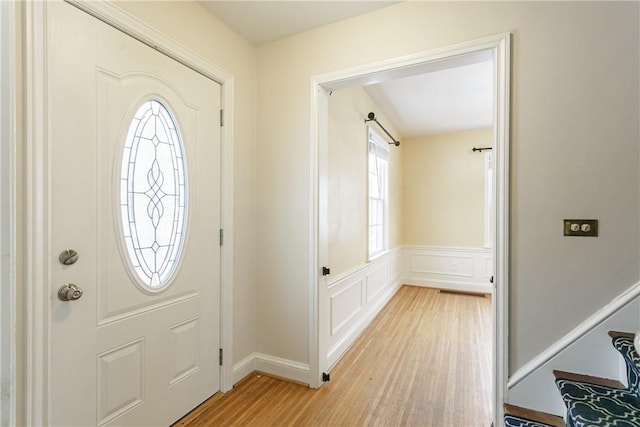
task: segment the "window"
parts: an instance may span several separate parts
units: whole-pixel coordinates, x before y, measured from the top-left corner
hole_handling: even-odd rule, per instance
[[[149,290],[158,290],[166,285],[170,280],[178,262],[184,241],[187,203],[186,186],[186,172],[182,141],[176,124],[168,108],[158,100],[150,100],[141,105],[132,119],[125,143],[120,178],[121,183],[120,206],[122,230],[130,265],[143,288]]]
[[[387,249],[388,223],[388,184],[389,154],[388,145],[373,129],[369,128],[368,149],[368,199],[369,203],[368,220],[368,240],[369,246],[368,251],[369,259],[373,258]]]

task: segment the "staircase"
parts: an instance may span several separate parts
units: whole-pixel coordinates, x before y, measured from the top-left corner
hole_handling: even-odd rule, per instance
[[[609,332],[614,348],[621,353],[626,365],[627,379],[627,388],[619,381],[561,371],[554,371],[556,384],[567,408],[566,426],[573,427],[602,426],[640,427],[640,356],[636,351],[633,344],[634,334],[613,331]],[[505,404],[505,427],[558,427],[565,426],[565,422],[560,417]]]

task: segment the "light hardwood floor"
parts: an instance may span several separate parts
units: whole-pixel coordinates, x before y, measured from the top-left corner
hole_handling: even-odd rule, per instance
[[[491,300],[487,297],[440,293],[435,289],[403,286],[331,372],[331,380],[317,390],[257,373],[252,374],[237,384],[233,390],[225,394],[218,393],[174,425],[190,427],[211,426],[451,426],[459,427],[491,426],[491,379],[490,356],[491,334]]]

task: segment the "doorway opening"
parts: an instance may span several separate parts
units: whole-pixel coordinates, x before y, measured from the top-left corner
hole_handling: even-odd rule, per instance
[[[314,214],[311,241],[311,253],[310,332],[310,349],[311,387],[319,387],[322,382],[322,373],[328,371],[335,360],[329,356],[330,344],[330,300],[327,277],[319,274],[320,268],[328,263],[328,209],[327,198],[329,187],[328,178],[328,100],[332,91],[418,75],[440,69],[449,61],[463,60],[490,53],[493,59],[493,82],[494,110],[492,126],[493,132],[492,192],[493,196],[491,224],[494,231],[492,252],[494,263],[492,271],[493,287],[492,310],[492,410],[495,424],[503,417],[502,406],[506,391],[507,367],[508,289],[508,254],[509,120],[509,100],[510,34],[504,34],[414,55],[313,77],[311,83],[311,153],[312,210]]]

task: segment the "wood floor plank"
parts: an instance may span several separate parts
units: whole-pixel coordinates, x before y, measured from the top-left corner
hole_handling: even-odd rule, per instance
[[[491,298],[441,293],[436,289],[404,286],[378,315],[364,333],[331,371],[331,381],[316,390],[255,372],[227,393],[214,396],[175,425],[185,427],[234,426],[475,426],[488,427],[491,423],[491,370],[490,365],[491,327]]]

